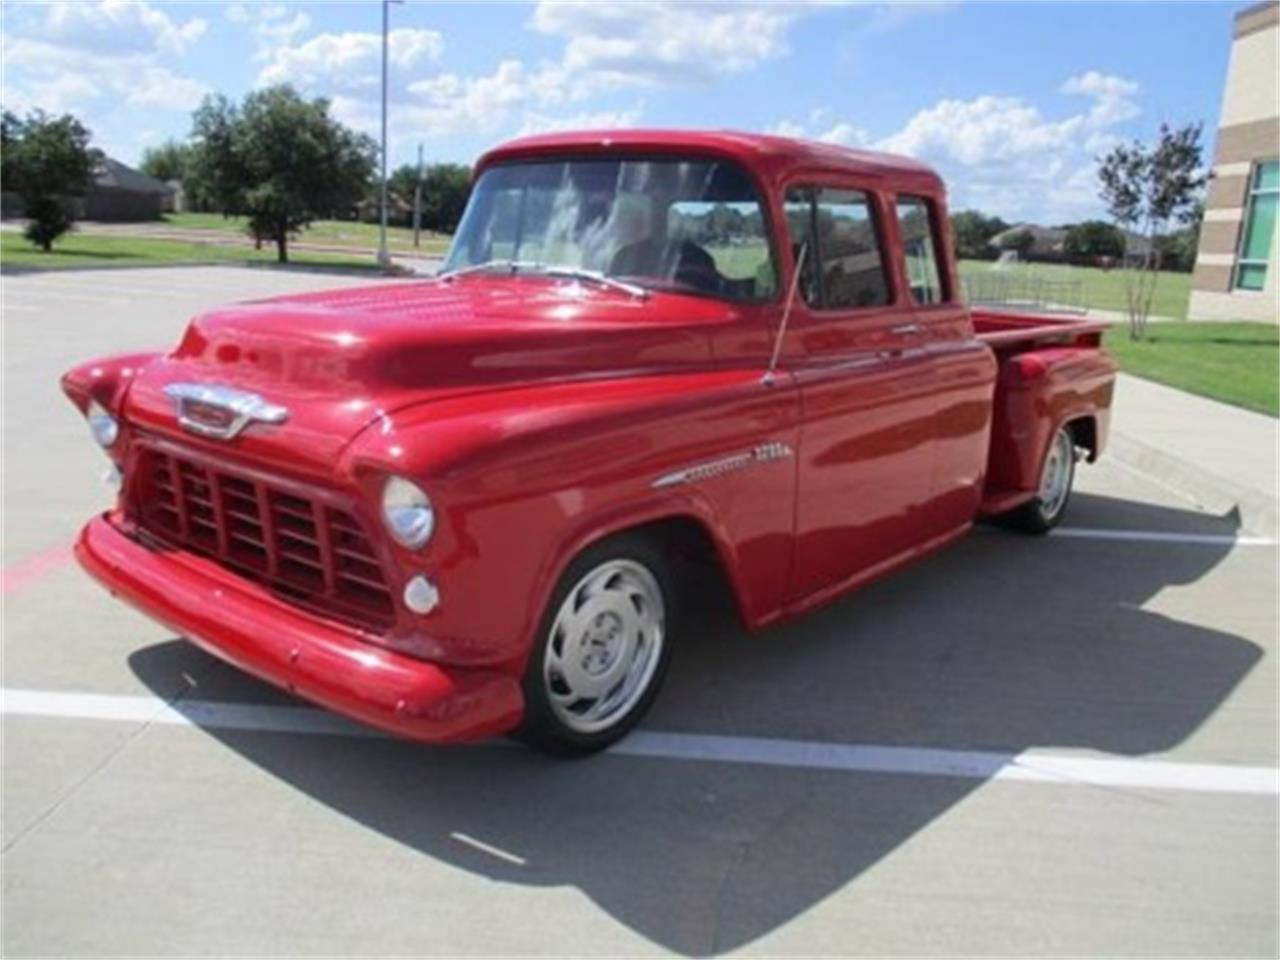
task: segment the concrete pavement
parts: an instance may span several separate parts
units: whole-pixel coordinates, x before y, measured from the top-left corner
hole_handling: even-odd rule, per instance
[[[96,481],[105,463],[55,384],[65,367],[98,353],[172,344],[188,316],[222,301],[369,280],[217,267],[5,276],[3,840],[3,953],[14,956],[717,955],[1259,956],[1276,954],[1276,545],[1245,539],[1231,511],[1196,508],[1167,484],[1109,459],[1082,468],[1064,531],[1035,540],[985,528],[925,562],[789,625],[747,636],[710,591],[679,641],[666,690],[631,748],[581,762],[559,763],[507,745],[442,750],[362,735],[223,664],[113,600],[70,563],[66,547],[79,525],[111,497]]]
[[[1163,481],[1206,508],[1217,511],[1239,509],[1243,529],[1273,537],[1277,528],[1277,442],[1280,420],[1122,373],[1118,378],[1113,416],[1111,455]]]

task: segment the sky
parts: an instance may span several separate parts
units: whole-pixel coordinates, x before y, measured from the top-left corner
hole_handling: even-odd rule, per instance
[[[391,5],[389,163],[412,162],[421,143],[427,160],[470,163],[487,147],[520,134],[557,129],[637,126],[730,129],[771,132],[917,156],[948,179],[952,209],[976,208],[1012,221],[1061,223],[1099,215],[1094,159],[1118,141],[1150,138],[1162,123],[1203,122],[1207,160],[1218,119],[1235,3],[882,3],[799,0],[795,2],[615,2],[455,3],[409,0]],[[4,108],[74,113],[91,129],[96,146],[133,165],[146,147],[189,134],[192,110],[211,92],[236,98],[265,85],[288,82],[310,96],[326,96],[339,120],[378,136],[382,5],[376,0],[357,2],[168,3],[116,0],[34,3],[5,1],[0,13]]]

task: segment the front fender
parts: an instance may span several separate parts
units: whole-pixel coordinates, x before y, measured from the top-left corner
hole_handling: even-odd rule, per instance
[[[374,502],[388,473],[404,475],[428,490],[437,514],[437,531],[423,551],[395,553],[405,576],[422,571],[438,585],[442,602],[419,623],[434,657],[461,664],[502,664],[521,669],[533,634],[557,578],[576,554],[601,538],[655,520],[685,516],[701,524],[715,546],[748,624],[758,623],[781,604],[790,570],[795,474],[794,450],[799,402],[785,379],[768,388],[753,371],[716,372],[557,384],[453,398],[386,415],[352,441],[341,466]],[[733,458],[737,467],[675,483],[656,483],[676,471]],[[759,447],[768,447],[770,456],[740,458]]]
[[[83,415],[90,401],[95,400],[109,411],[118,415],[128,389],[134,378],[146,365],[162,355],[158,352],[141,352],[107,356],[80,364],[65,373],[60,381],[62,390]]]

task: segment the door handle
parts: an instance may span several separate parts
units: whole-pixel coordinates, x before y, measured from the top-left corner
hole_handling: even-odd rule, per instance
[[[923,332],[923,327],[918,323],[908,323],[889,327],[889,332],[896,335],[917,335]]]

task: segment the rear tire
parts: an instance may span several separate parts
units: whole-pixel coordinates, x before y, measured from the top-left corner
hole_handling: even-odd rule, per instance
[[[583,755],[603,750],[621,738],[642,719],[656,697],[669,663],[675,592],[664,555],[651,538],[626,533],[588,548],[569,565],[551,596],[539,626],[522,681],[525,704],[524,720],[513,736],[531,746],[558,755]]]
[[[1011,528],[1033,535],[1044,535],[1061,522],[1070,500],[1075,470],[1075,448],[1073,435],[1068,427],[1064,426],[1054,435],[1046,456],[1037,493],[1033,499],[1004,515],[1001,519]]]

